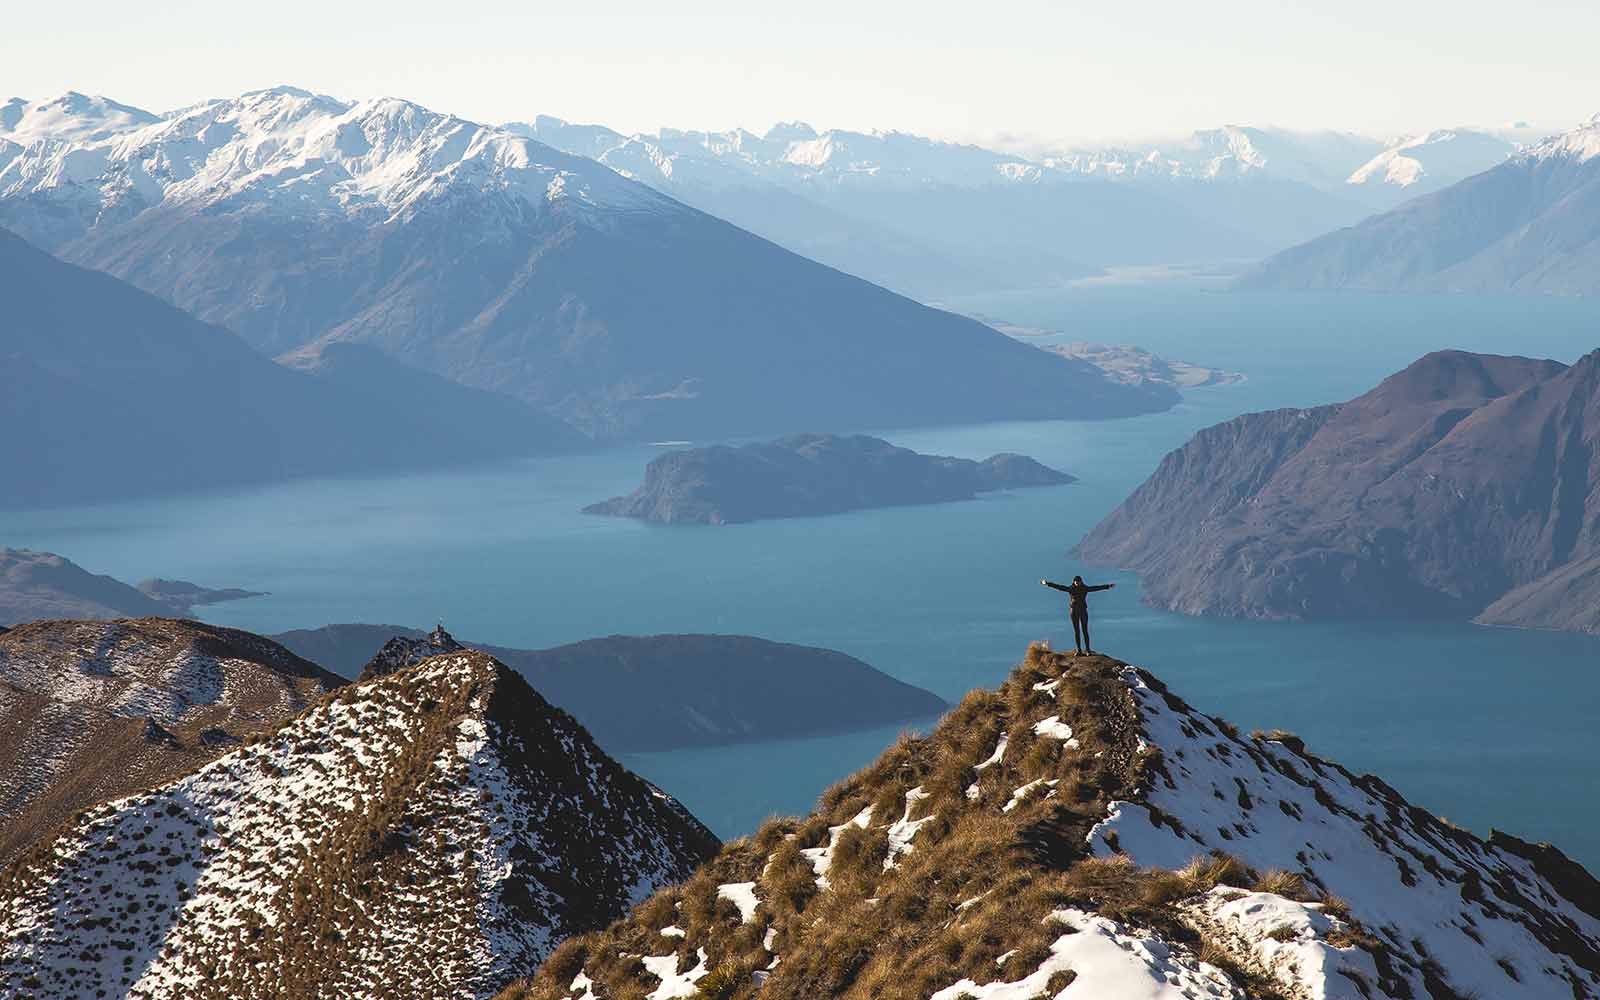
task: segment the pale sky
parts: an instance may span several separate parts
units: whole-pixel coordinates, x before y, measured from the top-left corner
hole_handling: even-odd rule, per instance
[[[385,4],[264,0],[252,3],[182,0],[150,4],[89,0],[73,4],[16,4],[0,30],[0,96],[49,97],[68,90],[102,94],[155,112],[284,82],[343,98],[397,96],[478,121],[501,122],[545,113],[620,129],[750,127],[797,119],[822,127],[898,129],[963,141],[1015,134],[1047,141],[1165,135],[1226,123],[1345,129],[1388,135],[1461,124],[1500,125],[1519,120],[1563,128],[1600,112],[1600,3],[1595,0],[1341,0],[1337,3],[1258,0],[1100,0],[1094,3],[809,0],[773,6],[730,0],[569,0],[565,3],[403,0]]]

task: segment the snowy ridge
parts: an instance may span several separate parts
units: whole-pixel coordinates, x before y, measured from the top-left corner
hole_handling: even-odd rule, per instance
[[[1600,894],[1578,902],[1565,897],[1529,859],[1513,851],[1504,837],[1486,842],[1415,807],[1376,778],[1355,776],[1338,765],[1307,754],[1294,739],[1242,739],[1152,686],[1148,675],[1128,667],[1124,675],[1138,702],[1146,739],[1163,754],[1155,782],[1138,802],[1113,802],[1109,816],[1090,833],[1096,855],[1126,854],[1139,864],[1177,870],[1207,851],[1223,851],[1256,868],[1290,870],[1323,893],[1344,898],[1365,927],[1389,945],[1399,974],[1422,996],[1432,978],[1465,995],[1569,998],[1600,987]],[[1231,919],[1241,933],[1258,936],[1270,930],[1233,905],[1204,907],[1210,916]]]
[[[1519,148],[1515,142],[1489,131],[1464,128],[1438,130],[1402,139],[1354,171],[1346,181],[1351,185],[1388,185],[1401,188],[1441,187],[1492,167],[1514,154]]]
[[[1552,849],[1497,834],[1486,842],[1413,807],[1382,783],[1305,754],[1294,737],[1240,738],[1224,723],[1196,712],[1142,671],[1102,656],[1062,656],[1037,646],[999,692],[975,691],[926,737],[905,737],[872,765],[831,789],[809,818],[772,821],[754,836],[730,844],[689,882],[653,897],[617,926],[563,945],[536,976],[505,991],[506,999],[685,995],[692,984],[708,995],[787,1000],[844,997],[883,1000],[1224,1000],[1266,996],[1297,1000],[1430,1000],[1591,997],[1600,985],[1600,884]]]
[[[1534,145],[1524,153],[1522,158],[1529,160],[1544,160],[1563,157],[1569,158],[1580,164],[1600,156],[1600,114],[1596,114],[1587,122],[1573,129]]]
[[[0,878],[0,994],[70,998],[100,995],[139,997],[478,997],[491,995],[513,968],[537,961],[563,936],[597,926],[688,870],[715,847],[715,839],[674,801],[605,757],[576,722],[538,697],[513,673],[481,653],[448,655],[344,690],[265,737],[165,786],[94,807]]]
[[[0,199],[32,198],[71,206],[78,216],[77,231],[58,232],[57,239],[70,239],[91,225],[126,219],[154,206],[253,206],[290,216],[341,215],[373,221],[408,218],[427,207],[467,196],[495,196],[504,200],[503,212],[542,211],[547,204],[574,209],[673,211],[678,206],[647,188],[626,182],[613,173],[529,139],[390,98],[349,103],[285,86],[207,102],[160,118],[98,99],[72,101],[73,95],[26,111],[14,132],[0,134],[16,148],[0,153]]]

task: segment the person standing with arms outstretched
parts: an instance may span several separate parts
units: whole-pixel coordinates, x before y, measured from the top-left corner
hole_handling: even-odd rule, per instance
[[[1070,616],[1074,633],[1076,652],[1081,653],[1093,653],[1089,633],[1089,619],[1087,607],[1087,594],[1112,589],[1116,584],[1087,585],[1081,576],[1074,576],[1072,584],[1064,585],[1046,580],[1040,580],[1043,585],[1068,594],[1070,598]]]

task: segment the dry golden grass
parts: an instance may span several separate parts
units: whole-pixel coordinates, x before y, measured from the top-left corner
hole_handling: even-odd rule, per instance
[[[966,977],[977,983],[1019,979],[1038,967],[1064,929],[1050,915],[1066,907],[1082,907],[1127,924],[1153,929],[1175,944],[1203,951],[1260,997],[1275,996],[1217,945],[1203,941],[1185,921],[1182,904],[1221,884],[1247,889],[1260,883],[1256,873],[1225,853],[1202,856],[1180,872],[1140,868],[1125,856],[1090,857],[1085,837],[1113,800],[1136,798],[1164,765],[1158,753],[1140,753],[1138,712],[1118,662],[1102,656],[1062,656],[1037,643],[1001,688],[969,693],[927,737],[903,736],[873,763],[827,789],[811,817],[769,821],[755,835],[730,846],[682,888],[641,905],[632,917],[559,952],[532,978],[506,991],[506,1000],[556,1000],[570,996],[566,989],[580,966],[606,1000],[657,985],[631,955],[677,953],[685,969],[703,947],[717,972],[701,981],[702,995],[742,1000],[752,988],[748,973],[782,956],[760,993],[764,1000],[920,1000]],[[928,797],[917,803],[911,818],[933,817],[917,833],[911,852],[886,871],[887,825],[905,815],[907,791],[920,787]],[[709,903],[717,884],[755,879],[761,904],[752,924],[740,925],[738,913]],[[834,846],[826,890],[820,890],[803,849],[828,846],[830,828],[845,825],[871,806],[870,825],[843,829]],[[1034,723],[1058,714],[1082,745],[1075,751],[1033,732]],[[1001,809],[1016,788],[1043,778],[1057,783],[1007,813]],[[667,941],[655,933],[670,910],[670,897],[685,938]],[[1005,756],[980,773],[974,766],[990,758],[1003,732],[1009,740]],[[1045,995],[1054,995],[1071,982],[1069,972],[1052,981]],[[760,944],[769,927],[775,934],[771,953]],[[1058,681],[1053,693],[1033,689],[1041,681]],[[1268,873],[1276,885],[1288,886],[1286,873]]]

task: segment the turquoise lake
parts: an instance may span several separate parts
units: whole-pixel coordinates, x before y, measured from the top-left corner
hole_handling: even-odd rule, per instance
[[[1427,351],[1446,347],[1571,359],[1600,346],[1600,303],[1558,299],[1226,293],[1195,286],[1110,286],[960,299],[952,308],[1063,330],[1066,338],[1137,344],[1168,357],[1245,372],[1246,384],[1192,391],[1175,411],[1123,421],[1014,423],[871,432],[918,450],[973,457],[1016,450],[1080,477],[1079,484],[989,496],[974,502],[715,528],[671,528],[581,515],[582,505],[633,489],[653,448],[378,479],[323,480],[93,507],[5,514],[0,544],[56,550],[92,570],[131,581],[157,575],[272,592],[271,596],[204,609],[206,619],[266,633],[345,620],[446,627],[471,640],[535,648],[611,633],[728,632],[838,648],[953,701],[974,686],[996,684],[1033,639],[1071,640],[1060,600],[1036,581],[1075,573],[1121,585],[1094,601],[1096,646],[1154,671],[1189,701],[1244,728],[1290,728],[1320,754],[1384,777],[1419,805],[1486,834],[1490,826],[1557,844],[1592,867],[1600,867],[1600,749],[1593,735],[1600,708],[1600,638],[1433,622],[1259,623],[1188,618],[1144,608],[1131,575],[1076,565],[1066,551],[1195,430],[1250,410],[1331,402],[1357,395]],[[767,814],[805,812],[823,787],[874,758],[899,729],[704,750],[626,756],[625,761],[672,792],[725,837],[750,830]]]

